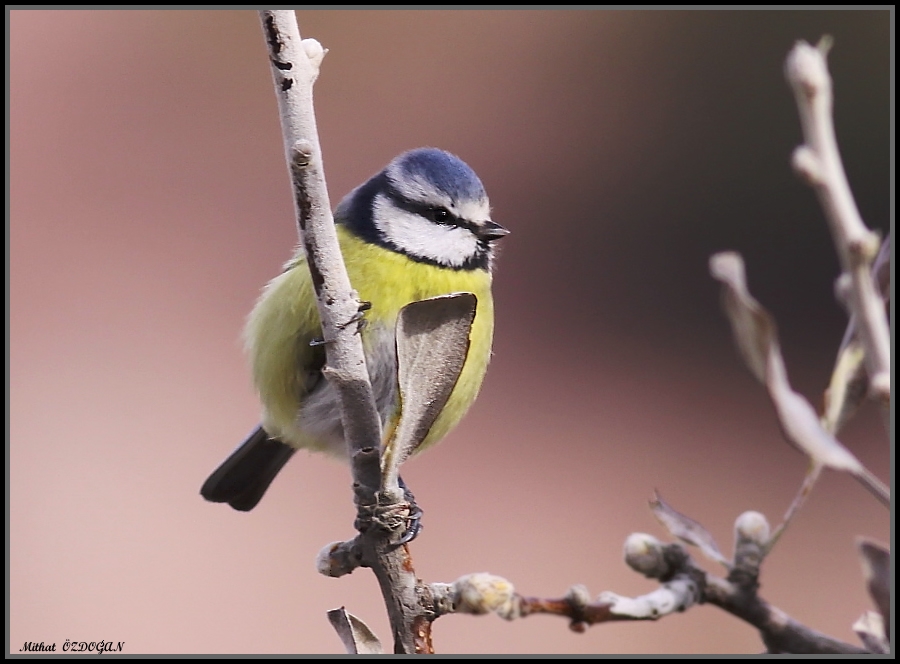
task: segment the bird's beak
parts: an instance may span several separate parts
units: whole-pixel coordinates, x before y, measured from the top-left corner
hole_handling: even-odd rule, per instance
[[[489,220],[482,223],[476,232],[477,237],[482,240],[491,241],[502,238],[510,233],[508,229],[495,222]]]

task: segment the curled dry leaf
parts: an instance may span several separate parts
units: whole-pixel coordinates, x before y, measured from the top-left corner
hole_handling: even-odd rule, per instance
[[[845,425],[867,397],[868,387],[868,377],[865,367],[865,353],[861,344],[854,335],[840,350],[824,397],[824,412],[822,418],[822,425],[829,432],[836,433]],[[847,331],[853,327],[852,319]]]
[[[738,346],[750,370],[767,388],[776,411],[783,432],[788,441],[818,464],[850,473],[886,505],[890,502],[890,491],[862,465],[851,452],[823,427],[818,416],[808,400],[791,389],[780,350],[774,318],[751,296],[747,288],[744,265],[741,256],[733,251],[712,255],[710,262],[711,275],[723,283],[723,302]]]
[[[877,654],[890,654],[890,648],[885,633],[885,622],[881,615],[873,611],[867,611],[853,624],[852,628],[867,649],[871,652]]]
[[[868,395],[868,376],[865,365],[865,354],[863,346],[857,335],[857,318],[852,313],[847,327],[824,398],[825,405],[822,422],[825,429],[836,434],[855,413]],[[891,238],[890,233],[883,241],[872,267],[875,288],[884,303],[886,318],[890,321],[891,259]]]
[[[886,632],[886,637],[890,639],[889,631],[891,612],[891,555],[889,549],[878,543],[871,540],[860,538],[857,543],[860,553],[864,576],[869,594],[875,606],[883,618]]]
[[[330,622],[341,639],[348,654],[383,654],[383,649],[379,640],[363,621],[341,607],[341,608],[328,611],[327,615]]]
[[[721,553],[713,537],[702,524],[678,512],[664,501],[656,491],[655,496],[650,502],[651,510],[659,522],[675,537],[689,544],[696,546],[709,558],[730,568],[730,563]]]
[[[382,460],[383,486],[389,486],[389,482],[399,474],[399,467],[427,436],[454,389],[468,354],[470,333],[478,300],[473,293],[456,293],[411,303],[401,310],[397,323],[396,338],[400,400],[400,419],[384,448]]]

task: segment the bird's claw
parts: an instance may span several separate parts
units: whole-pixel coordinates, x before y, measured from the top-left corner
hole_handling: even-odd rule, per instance
[[[356,322],[357,328],[356,333],[358,334],[365,328],[368,323],[365,317],[365,312],[372,308],[372,303],[368,301],[359,301],[358,311],[344,324],[340,325],[340,329],[345,329]]]
[[[407,517],[406,529],[404,531],[398,545],[406,544],[412,541],[419,535],[423,528],[422,519],[424,513],[417,503],[415,497],[402,478],[398,478],[400,487],[403,491],[404,497],[409,506],[409,513]]]

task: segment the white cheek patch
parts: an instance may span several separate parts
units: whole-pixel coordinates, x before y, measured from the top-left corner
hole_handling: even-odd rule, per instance
[[[411,256],[431,260],[450,267],[461,267],[478,253],[478,240],[468,229],[438,224],[430,221],[416,214],[397,208],[384,195],[380,194],[375,197],[373,207],[373,223],[388,241]]]

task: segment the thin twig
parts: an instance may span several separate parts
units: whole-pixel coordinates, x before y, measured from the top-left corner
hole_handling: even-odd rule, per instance
[[[344,266],[335,229],[325,180],[313,105],[312,90],[324,52],[318,42],[301,39],[294,12],[289,10],[261,11],[260,15],[268,46],[272,73],[279,104],[286,155],[292,178],[298,227],[317,297],[327,358],[326,377],[341,390],[342,420],[351,458],[354,452],[366,447],[378,447],[380,440],[380,425],[366,367],[362,344],[354,326],[344,325],[358,313],[359,303]]]
[[[679,543],[664,544],[649,535],[635,534],[630,537],[631,545],[626,543],[626,561],[642,574],[660,580],[660,587],[647,594],[632,598],[605,591],[593,601],[584,586],[574,586],[563,597],[550,599],[524,596],[517,593],[511,583],[501,577],[485,574],[468,575],[451,584],[432,584],[438,615],[449,613],[482,614],[492,612],[509,621],[535,614],[555,615],[569,619],[569,628],[580,633],[592,625],[622,621],[657,620],[704,603],[715,605],[755,627],[770,652],[806,654],[866,654],[868,650],[835,639],[803,625],[759,597],[756,576],[734,569],[727,580],[717,577],[698,567]],[[647,556],[656,558],[655,564],[648,564]]]
[[[824,37],[816,48],[803,41],[797,43],[787,58],[785,69],[787,78],[794,91],[806,143],[796,149],[793,159],[794,168],[814,187],[827,217],[842,269],[839,286],[846,291],[849,308],[856,319],[858,334],[865,350],[867,371],[870,379],[870,392],[886,407],[890,401],[890,336],[882,300],[873,282],[871,267],[879,248],[879,237],[865,226],[854,201],[841,161],[832,119],[832,81],[827,68],[826,57],[831,41]]]

